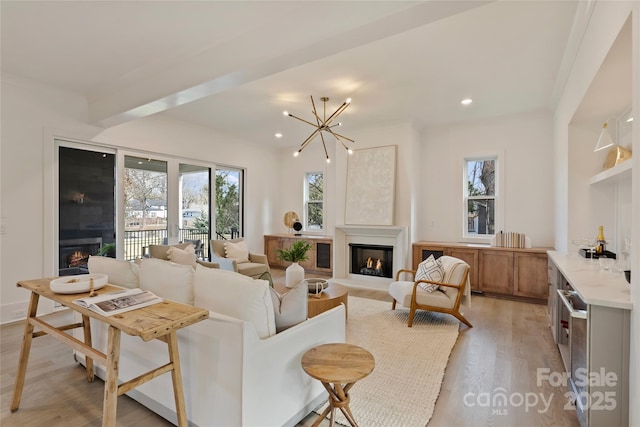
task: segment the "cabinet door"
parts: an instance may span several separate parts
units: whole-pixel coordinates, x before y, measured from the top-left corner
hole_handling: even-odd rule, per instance
[[[462,260],[469,264],[470,268],[469,276],[470,280],[470,284],[471,290],[479,290],[478,277],[478,251],[474,249],[454,248],[448,248],[445,254]]]
[[[558,301],[557,288],[558,290],[557,270],[552,262],[548,262],[548,280],[549,284],[548,305],[548,318],[554,342],[557,344],[558,305]]]
[[[316,263],[315,268],[319,271],[331,273],[332,271],[332,240],[326,240],[324,241],[320,241],[316,243]]]
[[[282,267],[282,261],[278,260],[277,255],[277,250],[282,248],[282,239],[276,236],[264,236],[265,244],[265,250],[268,260],[270,267]]]
[[[548,280],[547,255],[540,253],[515,253],[514,265],[516,274],[514,278],[514,295],[547,300],[549,291]]]
[[[505,251],[483,250],[479,256],[479,284],[480,290],[489,293],[508,295],[513,295],[513,252],[509,251]]]
[[[311,244],[312,248],[307,252],[307,255],[308,259],[299,263],[305,270],[306,271],[315,271],[316,269],[316,242],[307,240],[307,242]]]
[[[426,259],[433,254],[436,259],[445,254],[446,248],[442,246],[437,246],[425,244],[414,244],[413,247],[412,261],[413,263],[413,270],[417,270],[419,263]]]

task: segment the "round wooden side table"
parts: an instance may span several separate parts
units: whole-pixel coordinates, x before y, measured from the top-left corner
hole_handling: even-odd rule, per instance
[[[309,293],[308,302],[308,317],[310,318],[315,316],[334,307],[339,306],[342,302],[345,306],[345,315],[348,311],[348,289],[345,287],[331,281],[330,280],[328,286],[318,297]]]
[[[345,343],[332,343],[314,347],[305,352],[302,358],[302,368],[310,376],[322,382],[329,395],[329,405],[314,423],[312,427],[317,427],[330,411],[330,426],[334,426],[336,408],[340,409],[352,427],[358,427],[349,407],[350,400],[349,391],[355,383],[369,375],[375,367],[375,361],[373,355],[368,351],[361,347]]]

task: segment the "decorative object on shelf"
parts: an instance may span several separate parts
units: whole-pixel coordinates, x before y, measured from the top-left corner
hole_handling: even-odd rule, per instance
[[[600,135],[595,148],[594,147],[594,152],[596,152],[612,146],[615,144],[612,138],[608,129],[608,122],[604,122]]]
[[[531,239],[523,233],[511,232],[505,232],[501,231],[495,234],[491,239],[490,246],[496,247],[515,248],[531,248],[532,244]]]
[[[620,120],[618,117],[612,117],[603,124],[601,132],[594,151],[595,152],[611,147],[608,153],[605,161],[603,165],[604,170],[611,168],[631,158],[631,151],[623,147],[618,144],[620,136],[618,133],[619,132]],[[609,123],[614,129],[614,135],[613,138],[609,130]]]
[[[289,229],[289,234],[292,234],[292,229],[294,228],[294,224],[295,222],[299,222],[299,215],[294,211],[289,211],[285,213],[283,221],[285,226]]]
[[[301,231],[303,227],[303,226],[301,222],[297,219],[296,219],[293,224],[293,229],[297,232],[293,234],[297,236],[301,236],[300,230]]]
[[[601,225],[598,232],[596,249],[596,253],[601,254],[605,251],[606,251],[606,243],[607,243],[605,239],[603,230],[603,226]]]
[[[307,252],[312,248],[311,244],[302,239],[294,242],[289,249],[277,249],[277,258],[284,261],[292,262],[292,264],[288,266],[285,272],[285,285],[287,288],[291,288],[304,279],[304,268],[297,263],[308,260],[308,256]]]
[[[614,145],[610,150],[607,155],[607,157],[603,165],[603,169],[608,169],[613,167],[627,160],[631,159],[632,155],[632,152],[618,145]]]
[[[306,140],[301,144],[299,149],[294,153],[294,157],[297,157],[308,144],[319,134],[321,137],[327,163],[331,162],[328,154],[324,137],[324,133],[329,134],[334,137],[336,141],[340,143],[351,155],[351,149],[347,146],[343,140],[354,143],[355,141],[334,131],[333,128],[341,125],[340,122],[332,125],[333,121],[351,104],[351,98],[346,99],[335,112],[328,117],[326,115],[326,104],[329,99],[328,97],[321,97],[320,100],[323,101],[323,115],[321,119],[317,112],[314,101],[313,96],[310,96],[311,100],[313,114],[315,118],[315,123],[305,120],[285,111],[282,113],[286,116],[292,117],[316,128]]]

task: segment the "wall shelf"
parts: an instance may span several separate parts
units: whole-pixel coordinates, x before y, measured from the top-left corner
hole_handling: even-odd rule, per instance
[[[609,169],[603,171],[593,176],[590,180],[591,185],[599,183],[615,183],[618,179],[627,178],[631,178],[632,163],[631,158]]]

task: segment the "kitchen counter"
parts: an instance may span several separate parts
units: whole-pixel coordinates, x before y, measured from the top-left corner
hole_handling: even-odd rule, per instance
[[[632,309],[630,285],[626,280],[623,273],[613,273],[600,269],[597,260],[584,258],[577,254],[569,254],[556,251],[547,251],[548,255],[569,283],[580,295],[587,304],[630,310]]]

